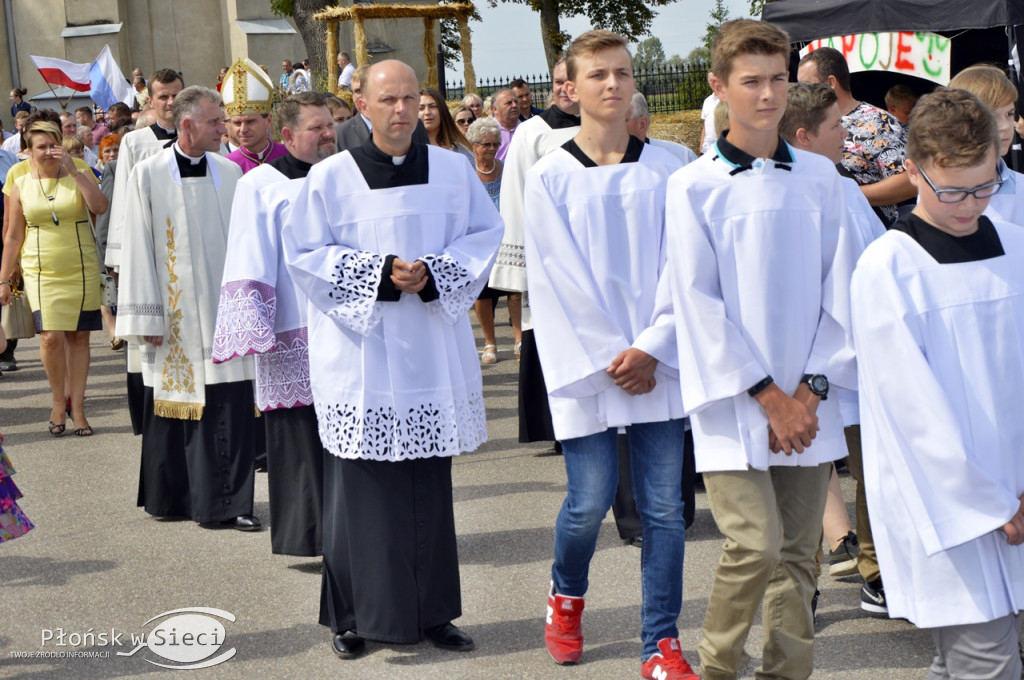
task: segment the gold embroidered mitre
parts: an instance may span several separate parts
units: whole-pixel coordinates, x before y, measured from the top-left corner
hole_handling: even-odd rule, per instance
[[[275,89],[266,73],[254,62],[247,58],[239,58],[231,66],[221,85],[221,94],[227,116],[255,114],[269,114],[272,110],[272,101]]]

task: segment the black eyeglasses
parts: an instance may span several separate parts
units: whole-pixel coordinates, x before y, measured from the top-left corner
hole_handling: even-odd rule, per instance
[[[986,199],[991,197],[1000,191],[1004,183],[1002,179],[994,182],[982,185],[970,190],[958,189],[937,189],[933,183],[921,167],[918,165],[918,170],[929,186],[935,194],[939,202],[950,204],[965,201],[968,195],[972,195],[977,199]]]
[[[468,125],[472,123],[476,119],[470,118],[463,118],[461,119],[457,118],[456,117],[455,122],[460,125]]]

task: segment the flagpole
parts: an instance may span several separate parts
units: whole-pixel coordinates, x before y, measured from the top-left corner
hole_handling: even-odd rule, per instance
[[[51,86],[51,84],[44,79],[44,82],[47,86],[56,101],[60,104],[60,98],[56,93]],[[66,105],[62,105],[62,111],[66,112]]]
[[[70,102],[75,96],[77,92],[72,89],[71,94],[68,98],[62,105],[62,112],[67,114],[67,106]]]

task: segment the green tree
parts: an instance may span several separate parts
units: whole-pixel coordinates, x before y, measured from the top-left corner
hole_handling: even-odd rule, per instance
[[[757,18],[761,16],[765,3],[775,2],[777,0],[750,0],[750,16]]]
[[[461,36],[456,19],[445,19],[440,21],[440,43],[446,67],[462,62],[461,46]],[[482,21],[478,12],[474,10],[469,21]],[[448,4],[462,0],[439,0],[441,4]],[[470,23],[470,33],[472,29]]]
[[[651,37],[644,40],[638,44],[632,60],[634,70],[639,71],[649,71],[663,67],[666,61],[664,50],[660,39],[656,37]]]
[[[694,64],[710,62],[710,50],[705,47],[701,46],[692,49],[685,59],[686,64]]]
[[[709,54],[714,40],[717,36],[721,26],[725,22],[729,20],[730,16],[729,10],[725,5],[723,0],[716,0],[715,7],[711,10],[710,15],[712,21],[706,24],[706,30],[705,35],[702,41],[703,46],[707,49]]]
[[[679,69],[683,68],[686,62],[679,54],[674,54],[666,60],[665,65],[668,67],[675,69]]]
[[[546,62],[550,71],[572,37],[560,29],[560,19],[564,17],[585,16],[593,27],[611,30],[634,42],[649,33],[651,21],[656,14],[655,8],[664,6],[676,0],[621,0],[615,3],[604,0],[500,0],[526,5],[540,14],[542,44],[544,48]],[[488,0],[493,6],[498,0]]]
[[[292,17],[303,40],[313,71],[318,74],[325,74],[327,70],[327,58],[334,59],[336,55],[326,55],[326,47],[323,30],[323,24],[314,20],[313,16],[324,9],[337,4],[332,0],[270,0],[271,9],[276,15]]]

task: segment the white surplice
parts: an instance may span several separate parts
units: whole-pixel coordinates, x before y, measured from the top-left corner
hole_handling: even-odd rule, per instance
[[[579,131],[579,126],[553,129],[541,115],[536,115],[519,125],[513,137],[503,166],[500,199],[500,211],[505,227],[500,249],[488,282],[492,288],[524,293],[527,289],[524,230],[523,223],[525,213],[524,196],[526,174],[540,158],[557,149]],[[530,314],[524,305],[523,329],[533,328],[529,318]]]
[[[681,144],[667,140],[648,138],[646,143],[661,148],[671,153],[679,159],[684,165],[696,160],[697,156],[691,149]]]
[[[502,235],[502,219],[463,155],[426,145],[419,151],[428,153],[429,183],[372,190],[348,150],[314,165],[286,220],[283,236],[287,264],[297,287],[307,295],[311,384],[323,445],[341,458],[387,461],[454,455],[477,448],[487,437],[480,368],[468,314],[487,279]],[[417,295],[403,294],[397,302],[383,302],[376,300],[384,263],[389,254],[410,262],[420,258],[430,267],[440,298],[426,303]]]
[[[207,175],[201,178],[181,178],[173,148],[168,148],[136,165],[129,177],[122,243],[116,334],[140,346],[144,385],[154,388],[154,411],[157,416],[198,420],[203,415],[206,385],[253,379],[251,358],[241,357],[222,364],[213,364],[212,353],[219,291],[224,267],[231,202],[241,172],[238,166],[216,155],[206,153]],[[143,336],[163,336],[163,344],[158,347],[144,341]]]
[[[129,193],[128,182],[132,171],[137,164],[158,153],[167,145],[169,140],[159,139],[150,127],[127,132],[122,139],[119,148],[117,170],[114,180],[114,188],[110,204],[110,213],[105,261],[104,265],[116,269],[120,267],[123,235]]]
[[[1018,611],[1024,606],[1024,546],[1010,546],[999,528],[1013,517],[1024,489],[1024,421],[1019,410],[1024,398],[1024,229],[1016,224],[994,223],[1006,255],[968,263],[940,264],[906,233],[890,231],[869,247],[859,261],[853,280],[853,322],[858,358],[865,485],[873,535],[890,617],[904,617],[922,628],[986,622]]]
[[[638,161],[588,168],[563,148],[543,157],[527,174],[525,190],[525,242],[528,279],[538,352],[542,363],[555,432],[559,440],[579,437],[634,423],[657,422],[684,417],[679,388],[678,363],[669,282],[662,274],[665,268],[665,185],[669,175],[683,165],[671,152],[645,144]],[[633,397],[616,385],[607,370],[615,356],[632,346],[658,359],[654,391]]]
[[[677,330],[683,405],[691,418],[698,471],[765,469],[771,466],[815,466],[847,455],[837,399],[822,400],[817,412],[820,429],[812,445],[800,454],[771,453],[768,443],[768,419],[761,405],[746,392],[769,374],[786,394],[794,394],[802,374],[824,374],[834,386],[856,390],[856,367],[849,328],[849,281],[860,251],[849,227],[840,175],[825,157],[789,148],[794,161],[779,168],[772,160],[756,159],[750,169],[740,171],[716,153],[707,154],[673,174],[668,183],[666,216],[672,293]]]
[[[256,375],[256,404],[261,411],[312,405],[312,394],[310,388],[305,296],[296,289],[285,263],[280,231],[292,202],[302,188],[304,179],[290,179],[270,165],[262,165],[249,172],[238,182],[232,207],[227,249],[231,255],[225,263],[213,350],[213,361],[222,362],[237,356],[254,354]]]
[[[851,235],[856,241],[856,251],[861,253],[872,242],[885,233],[886,229],[870,205],[856,181],[848,177],[841,177],[841,184],[844,190],[847,203],[847,214]],[[860,423],[857,392],[836,387],[835,395],[839,403],[841,416],[844,427]]]
[[[120,268],[122,242],[129,192],[128,181],[135,166],[142,161],[158,153],[168,144],[169,140],[159,138],[151,126],[138,130],[133,130],[123,136],[120,144],[113,191],[110,201],[107,237],[107,247],[104,253],[105,265],[116,270]],[[137,374],[142,371],[139,345],[127,341],[126,351],[128,372]]]

